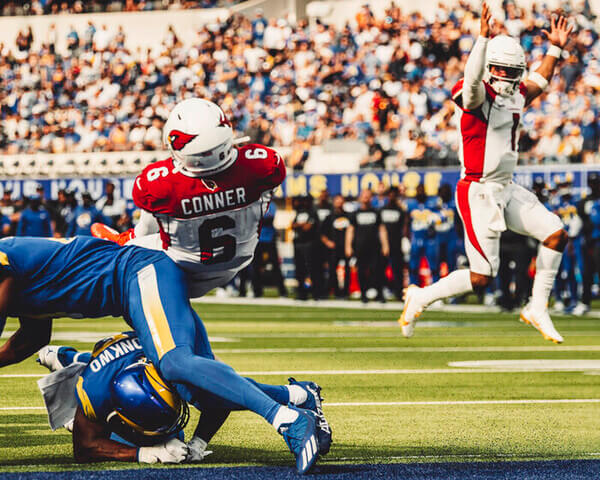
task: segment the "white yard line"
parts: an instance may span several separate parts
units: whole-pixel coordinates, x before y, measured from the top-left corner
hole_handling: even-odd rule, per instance
[[[425,406],[448,405],[496,405],[529,404],[572,404],[595,403],[600,403],[600,399],[520,399],[516,400],[476,400],[454,401],[420,401],[388,402],[351,402],[323,403],[327,407],[339,407],[362,406]]]
[[[447,353],[478,352],[552,352],[556,351],[561,352],[593,352],[600,351],[600,345],[573,345],[563,346],[549,345],[547,346],[492,346],[470,347],[318,347],[296,348],[280,348],[214,349],[214,353],[225,354],[270,354],[305,353],[436,353],[434,352]]]
[[[436,374],[495,373],[540,373],[563,372],[582,372],[588,370],[577,365],[571,366],[566,365],[564,366],[552,367],[552,366],[536,368],[526,367],[521,369],[517,366],[510,368],[450,368],[428,369],[382,369],[360,370],[305,370],[255,371],[245,371],[237,372],[241,375],[250,376],[277,376],[281,375],[285,376],[304,375],[326,375],[330,376],[347,375],[415,375]],[[0,374],[0,379],[9,378],[39,378],[44,376],[44,374]]]
[[[200,298],[192,299],[193,303],[205,304],[228,305],[268,306],[283,307],[336,308],[358,310],[393,310],[401,312],[403,306],[403,302],[393,301],[384,304],[377,302],[372,302],[367,304],[363,304],[357,301],[339,300],[300,301],[288,298],[243,298],[237,297],[217,298],[213,296],[208,296]],[[427,310],[434,311],[440,311],[460,313],[498,313],[502,310],[498,307],[491,307],[480,305],[444,305],[440,307],[431,307]],[[585,316],[591,318],[600,318],[600,311],[592,311]],[[573,316],[567,315],[553,314],[556,316],[565,316],[573,319]],[[519,314],[514,312],[515,318]]]
[[[600,403],[600,399],[519,399],[515,400],[484,400],[430,401],[370,402],[339,402],[325,403],[325,407],[343,407],[366,406],[435,406],[458,405],[509,405],[532,404],[577,404]],[[0,411],[42,410],[46,408],[42,406],[21,407],[0,407]]]

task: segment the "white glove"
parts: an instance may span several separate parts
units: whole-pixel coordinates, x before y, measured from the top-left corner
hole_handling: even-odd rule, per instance
[[[187,443],[188,448],[189,452],[185,462],[199,462],[203,460],[207,456],[213,452],[205,450],[207,446],[207,443],[199,437],[194,436],[191,441]]]
[[[188,453],[188,446],[183,442],[175,438],[173,438],[162,444],[149,447],[140,447],[138,450],[138,462],[153,464],[158,462],[163,463],[180,463],[184,461]]]

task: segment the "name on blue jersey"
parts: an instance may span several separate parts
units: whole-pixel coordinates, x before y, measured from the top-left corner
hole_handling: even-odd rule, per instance
[[[142,347],[137,338],[131,338],[131,339],[122,341],[110,346],[99,354],[95,359],[90,362],[90,367],[95,373],[101,370],[106,365],[112,361],[121,357],[131,352],[138,350],[142,350]]]

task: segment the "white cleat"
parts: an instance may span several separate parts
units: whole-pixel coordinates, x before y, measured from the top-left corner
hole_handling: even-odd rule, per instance
[[[403,336],[407,338],[413,336],[416,319],[420,316],[427,304],[423,297],[421,288],[415,285],[411,285],[404,290],[404,306],[403,311],[398,321],[401,326]]]
[[[540,312],[534,312],[529,304],[522,309],[520,316],[520,320],[526,324],[534,326],[542,335],[545,339],[557,343],[563,343],[563,338],[555,328],[547,310]]]
[[[588,313],[589,311],[589,307],[585,304],[581,302],[579,302],[573,309],[571,313],[575,316],[582,316]]]
[[[48,345],[39,350],[38,355],[38,363],[47,368],[52,372],[62,369],[63,367],[58,358],[58,351],[62,346]]]

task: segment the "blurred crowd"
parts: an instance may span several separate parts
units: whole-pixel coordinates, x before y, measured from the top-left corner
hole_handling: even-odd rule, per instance
[[[1,109],[0,152],[8,153],[116,151],[162,149],[161,128],[173,104],[190,95],[209,98],[223,107],[239,134],[266,145],[288,147],[287,166],[301,171],[312,146],[341,137],[365,142],[367,151],[360,168],[396,168],[457,164],[458,136],[452,120],[453,110],[449,91],[463,73],[465,61],[478,33],[478,13],[465,3],[452,8],[439,4],[434,18],[426,19],[419,13],[408,13],[392,3],[383,16],[375,17],[367,4],[359,9],[354,20],[340,29],[320,21],[291,23],[285,19],[267,19],[259,9],[251,18],[234,15],[221,22],[200,27],[192,45],[183,45],[174,26],[166,26],[160,48],[131,51],[126,48],[126,27],[89,23],[83,32],[72,29],[66,33],[69,47],[63,56],[56,51],[58,32],[52,26],[44,35],[42,48],[32,48],[34,32],[26,29],[20,32],[14,45],[0,45],[0,103]],[[585,1],[577,8],[564,4],[577,29],[563,54],[555,80],[524,114],[521,141],[522,163],[591,162],[597,156],[600,134],[598,107],[600,103],[600,42]],[[521,38],[529,65],[536,69],[548,45],[541,33],[552,13],[543,3],[536,3],[530,12],[510,1],[505,1],[505,17],[499,30]],[[186,5],[201,2],[179,2]]]
[[[282,269],[283,254],[280,250],[286,240],[292,243],[291,257],[296,285],[295,297],[304,301],[310,297],[314,299],[359,297],[364,303],[373,300],[383,302],[392,298],[402,299],[402,289],[410,284],[427,285],[455,269],[468,266],[464,251],[462,224],[455,206],[453,188],[448,184],[441,184],[436,195],[427,195],[424,185],[419,185],[413,197],[406,197],[404,186],[388,187],[382,181],[375,191],[363,190],[357,198],[331,197],[326,190],[317,197],[295,197],[287,206],[281,205],[293,219],[287,229],[276,226],[277,205],[272,201],[263,220],[254,261],[228,287],[228,292],[246,296],[251,291],[255,297],[263,296],[265,286],[275,287],[281,297],[289,294]],[[570,237],[554,289],[554,310],[583,314],[589,310],[591,300],[600,294],[600,173],[589,173],[587,181],[589,190],[578,196],[569,175],[557,175],[549,186],[541,176],[534,179],[533,190],[541,201],[561,218]],[[40,183],[35,194],[26,198],[15,199],[7,189],[0,201],[0,236],[35,236],[60,238],[78,235],[91,235],[90,228],[93,222],[102,222],[121,232],[131,228],[140,216],[132,203],[115,196],[115,186],[109,181],[101,198],[95,199],[88,193],[77,194],[61,189],[56,200],[49,200]],[[502,234],[499,276],[480,296],[480,301],[509,310],[519,308],[528,300],[533,280],[537,247],[535,240],[507,231]]]
[[[128,12],[174,9],[209,8],[217,6],[227,6],[237,2],[230,0],[113,0],[30,0],[26,1],[20,0],[0,0],[0,15],[6,16],[25,15],[42,15],[49,14],[119,12],[123,11]]]

